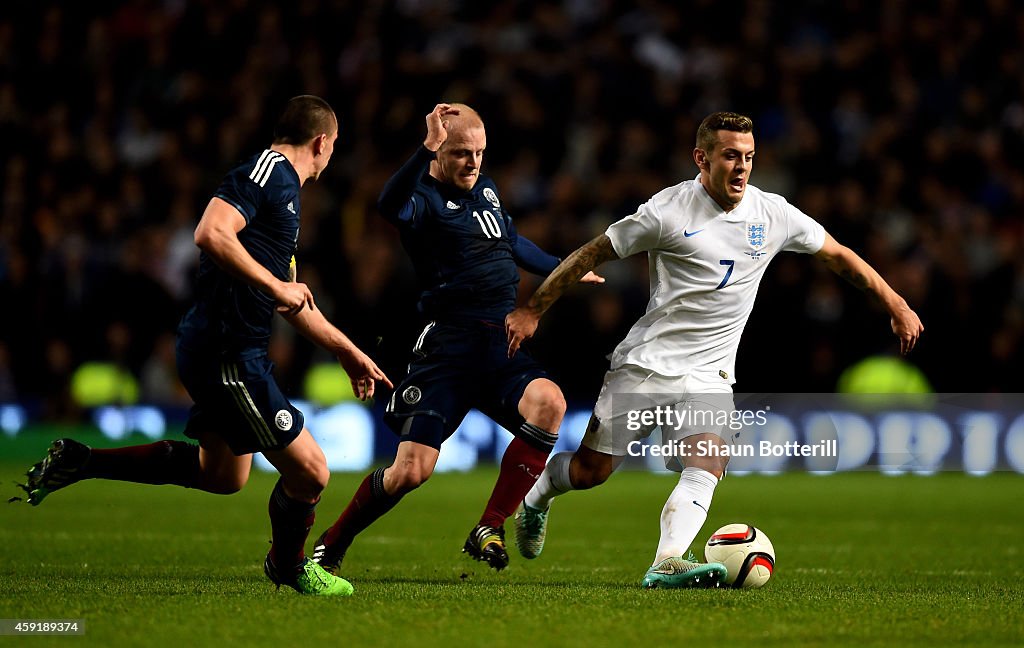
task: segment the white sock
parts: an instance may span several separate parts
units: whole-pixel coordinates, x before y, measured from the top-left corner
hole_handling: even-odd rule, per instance
[[[524,499],[525,503],[532,508],[543,510],[548,510],[552,498],[574,489],[571,483],[569,471],[570,461],[575,453],[567,451],[553,455],[549,460],[541,475]]]
[[[718,478],[710,472],[694,467],[687,467],[682,472],[678,483],[669,496],[661,515],[661,535],[654,564],[672,556],[683,556],[706,520]]]

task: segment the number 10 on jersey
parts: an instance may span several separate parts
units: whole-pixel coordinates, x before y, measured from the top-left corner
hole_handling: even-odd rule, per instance
[[[473,212],[473,216],[478,222],[483,232],[487,238],[501,238],[501,229],[494,214],[488,210],[484,210],[482,214],[476,211]]]

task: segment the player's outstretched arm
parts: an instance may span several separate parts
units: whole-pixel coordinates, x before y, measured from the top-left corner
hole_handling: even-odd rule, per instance
[[[518,266],[538,275],[547,276],[560,264],[560,260],[556,257],[545,252],[529,239],[517,234],[512,249],[514,259]],[[589,271],[579,279],[579,283],[589,283],[598,284],[606,282],[603,277],[593,272]]]
[[[238,239],[238,234],[246,225],[245,219],[233,205],[215,196],[209,203],[194,233],[194,243],[227,272],[272,296],[278,304],[277,311],[284,313],[296,313],[308,306],[310,310],[315,308],[313,297],[307,286],[301,283],[281,281],[251,256]]]
[[[353,392],[361,401],[373,397],[377,380],[393,389],[393,384],[371,358],[363,352],[343,333],[326,319],[320,310],[305,309],[293,314],[283,314],[287,321],[299,331],[302,335],[323,348],[333,353],[346,372],[350,379]]]
[[[845,279],[859,289],[875,297],[890,314],[892,331],[900,340],[901,353],[906,355],[913,349],[924,328],[920,319],[901,296],[892,289],[877,271],[852,250],[840,244],[830,235],[826,234],[825,244],[815,256],[822,261],[834,272]]]
[[[286,320],[300,332],[303,336],[325,349],[332,352],[345,370],[350,379],[353,392],[361,401],[373,397],[375,390],[375,382],[379,381],[391,388],[393,384],[366,353],[364,353],[343,333],[326,319],[320,310],[312,309],[306,309],[295,313],[282,313]],[[291,282],[296,282],[297,270],[293,257],[290,269]]]
[[[506,329],[509,342],[508,355],[512,358],[523,341],[532,337],[544,312],[572,285],[581,280],[600,264],[618,257],[607,235],[601,234],[572,253],[553,270],[533,295],[525,306],[517,308],[506,316]]]

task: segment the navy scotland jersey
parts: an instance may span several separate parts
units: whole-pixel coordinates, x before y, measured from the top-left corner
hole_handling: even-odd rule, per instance
[[[289,266],[297,245],[300,217],[300,179],[289,161],[280,153],[268,149],[242,162],[226,175],[214,195],[235,207],[245,217],[246,225],[238,234],[239,240],[252,257],[283,282],[289,280]],[[215,352],[226,358],[246,359],[267,351],[276,304],[271,296],[224,271],[204,252],[200,257],[196,302],[184,317],[179,327],[180,343],[189,348]]]
[[[517,266],[546,276],[558,265],[559,259],[542,251],[533,243],[517,234],[511,218],[501,204],[496,186],[489,177],[481,175],[470,192],[439,181],[429,175],[428,168],[435,153],[421,147],[389,181],[382,192],[379,205],[382,215],[400,230],[402,243],[414,264],[421,291],[418,307],[427,318],[433,320],[479,320],[503,324],[505,316],[515,308],[519,277]]]
[[[508,359],[503,319],[515,307],[519,276],[517,266],[538,274],[548,275],[560,261],[518,235],[491,179],[481,175],[470,192],[430,177],[427,168],[436,155],[422,146],[385,185],[379,204],[381,214],[399,229],[404,246],[413,261],[421,288],[419,309],[429,321],[417,340],[407,374],[392,395],[383,420],[402,439],[438,448],[454,432],[472,407],[478,409],[519,435],[523,421],[518,405],[529,383],[549,375],[525,350]]]

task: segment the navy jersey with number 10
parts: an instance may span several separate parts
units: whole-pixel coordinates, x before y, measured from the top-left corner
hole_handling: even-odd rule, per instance
[[[526,238],[519,236],[508,214],[503,208],[494,182],[483,174],[469,192],[439,181],[426,173],[435,153],[422,146],[389,181],[382,192],[379,204],[382,215],[399,229],[403,245],[413,261],[421,289],[419,309],[428,319],[445,321],[474,320],[503,323],[505,315],[515,308],[519,277],[517,266],[541,275],[547,275],[558,265],[559,259],[542,251]]]

